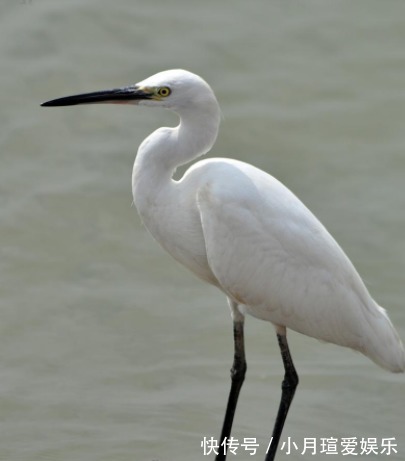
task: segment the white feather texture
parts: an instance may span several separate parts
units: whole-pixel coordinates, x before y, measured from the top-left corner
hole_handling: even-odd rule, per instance
[[[207,159],[192,165],[180,181],[171,179],[177,166],[191,161],[209,151],[216,140],[220,119],[220,109],[214,94],[206,82],[199,77],[184,70],[172,70],[157,74],[139,83],[141,87],[167,87],[171,89],[170,95],[162,101],[147,101],[147,105],[161,106],[176,111],[180,118],[180,125],[174,128],[161,128],[154,132],[141,144],[134,165],[132,182],[134,202],[145,225],[157,241],[177,260],[202,279],[220,288],[228,298],[236,303],[241,314],[247,314],[272,323],[277,327],[289,328],[309,336],[350,348],[361,352],[382,367],[393,372],[405,371],[405,354],[403,346],[385,311],[373,300],[359,275],[346,255],[325,228],[297,197],[275,178],[249,164],[229,159]]]

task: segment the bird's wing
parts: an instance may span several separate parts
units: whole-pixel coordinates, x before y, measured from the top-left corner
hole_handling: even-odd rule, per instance
[[[323,340],[357,349],[361,347],[363,317],[373,302],[356,270],[344,253],[323,226],[302,203],[282,184],[265,173],[245,164],[236,164],[233,168],[223,169],[220,181],[207,181],[198,192],[197,197],[209,265],[224,292],[244,307],[247,312],[255,316]]]

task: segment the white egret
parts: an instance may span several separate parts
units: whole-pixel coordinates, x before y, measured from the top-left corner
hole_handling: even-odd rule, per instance
[[[359,351],[380,366],[392,372],[403,372],[405,368],[405,352],[400,339],[384,309],[374,301],[350,260],[321,223],[292,192],[272,176],[246,163],[226,158],[206,159],[193,164],[179,181],[172,179],[175,169],[208,152],[216,141],[220,120],[220,109],[212,89],[201,77],[184,70],[170,70],[156,74],[137,84],[127,87],[66,97],[46,102],[42,106],[60,106],[97,103],[125,103],[171,109],[179,115],[180,124],[173,128],[161,127],[146,138],[139,147],[133,168],[132,183],[134,202],[145,226],[164,249],[201,279],[219,288],[227,297],[233,321],[234,335],[234,360],[231,372],[232,383],[220,441],[229,439],[238,396],[246,373],[244,345],[244,319],[246,314],[271,322],[275,328],[285,369],[281,400],[266,461],[274,459],[285,420],[298,383],[298,377],[289,351],[286,334],[288,328],[309,336]],[[225,460],[227,454],[221,450],[215,460]]]

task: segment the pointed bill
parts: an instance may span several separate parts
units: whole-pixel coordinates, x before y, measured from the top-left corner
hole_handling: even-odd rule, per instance
[[[152,98],[154,94],[147,88],[135,85],[131,86],[94,92],[86,93],[64,97],[48,101],[41,104],[41,106],[47,107],[56,106],[66,106],[84,104],[106,103],[117,104],[137,104],[139,101]]]

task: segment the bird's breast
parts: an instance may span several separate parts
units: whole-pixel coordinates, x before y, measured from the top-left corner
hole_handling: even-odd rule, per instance
[[[211,284],[218,285],[217,281],[209,266],[199,212],[191,196],[183,196],[177,193],[175,183],[169,188],[162,191],[146,202],[135,200],[135,205],[145,226],[154,238],[166,252],[201,279]]]

